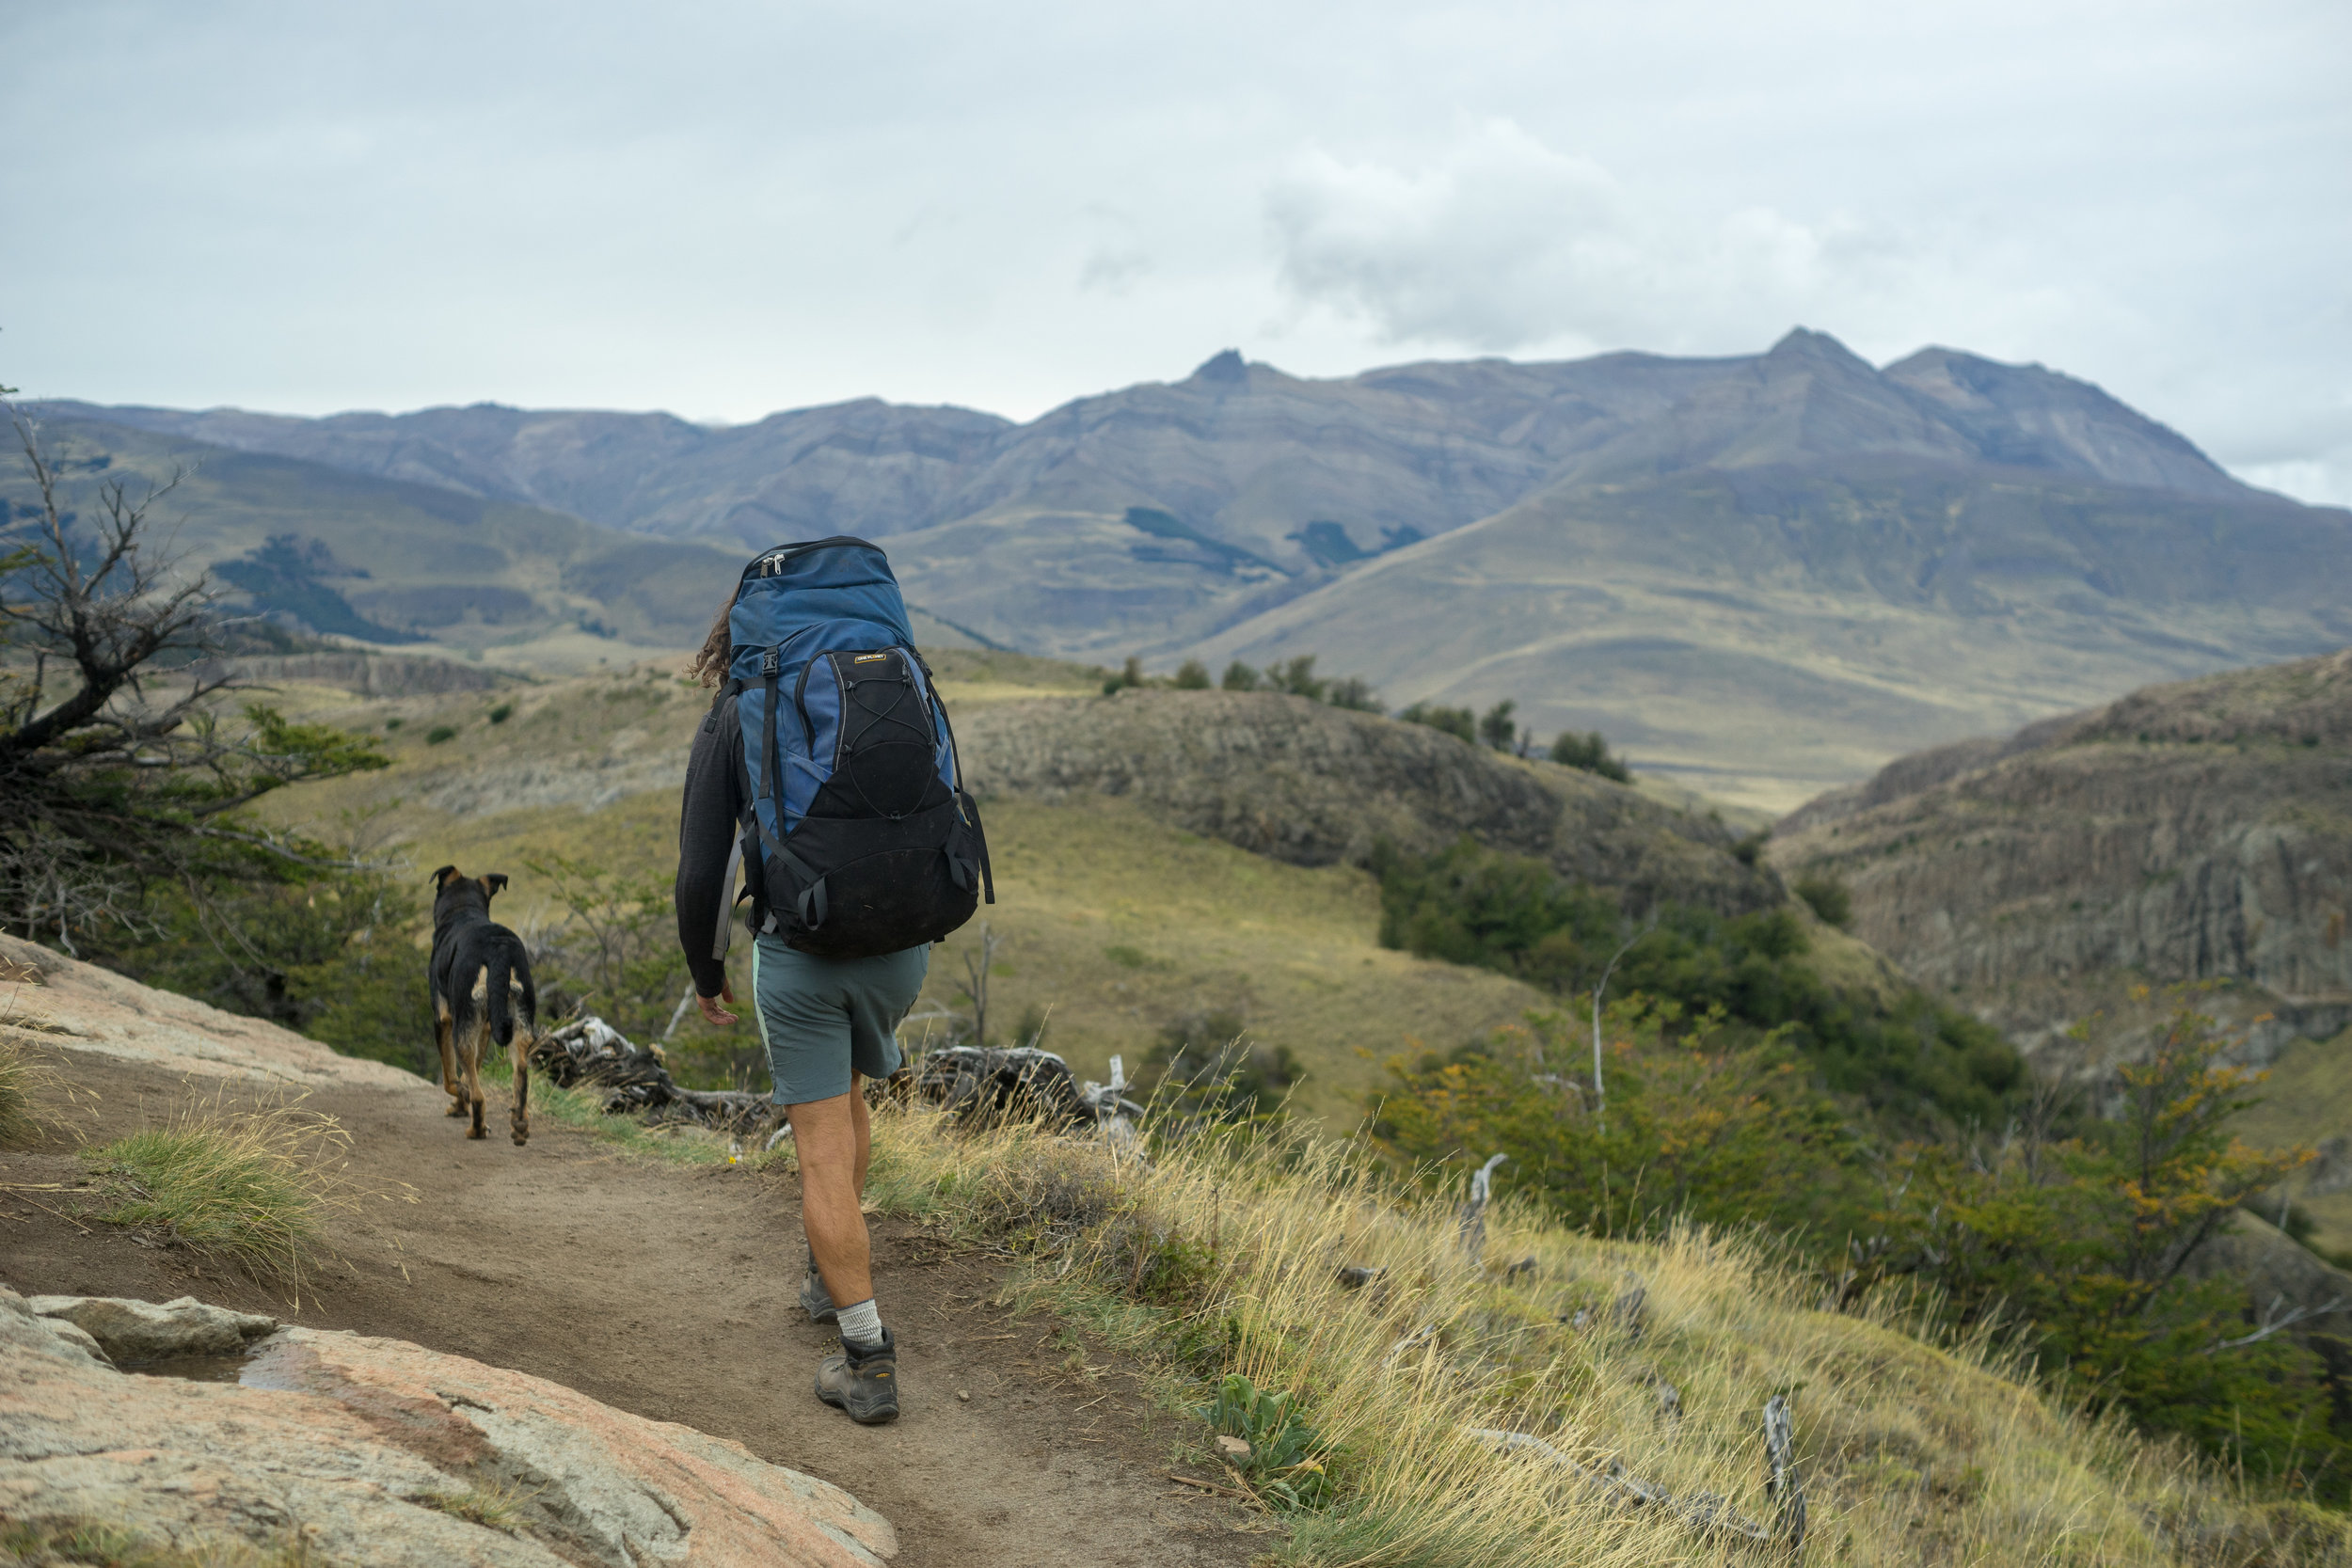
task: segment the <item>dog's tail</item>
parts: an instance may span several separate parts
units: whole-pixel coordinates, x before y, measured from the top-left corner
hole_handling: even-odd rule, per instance
[[[527,1025],[532,1022],[535,1011],[535,995],[531,986],[527,962],[511,942],[501,942],[493,946],[486,961],[485,1013],[489,1036],[501,1049],[512,1045],[516,1021],[509,992],[520,970],[522,1009]]]

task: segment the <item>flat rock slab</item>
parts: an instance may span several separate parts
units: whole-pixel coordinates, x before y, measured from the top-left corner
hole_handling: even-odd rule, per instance
[[[0,979],[13,982],[9,1011],[23,1022],[0,1022],[0,1031],[36,1048],[65,1048],[161,1066],[195,1076],[252,1080],[295,1087],[360,1083],[416,1090],[425,1081],[387,1064],[339,1055],[326,1047],[259,1019],[227,1013],[196,1000],[155,990],[32,943],[0,934]],[[28,973],[37,977],[29,986],[14,979]]]
[[[394,1340],[289,1327],[258,1341],[235,1385],[129,1375],[106,1367],[56,1333],[24,1298],[0,1289],[0,1515],[14,1520],[91,1519],[187,1548],[233,1539],[265,1549],[299,1544],[313,1561],[402,1568],[572,1564],[804,1565],[808,1568],[877,1568],[898,1549],[891,1525],[842,1490],[681,1425],[637,1418],[549,1382]]]

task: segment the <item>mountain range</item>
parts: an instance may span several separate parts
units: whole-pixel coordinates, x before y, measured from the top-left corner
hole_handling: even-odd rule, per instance
[[[49,404],[44,416],[108,446],[270,459],[404,499],[433,493],[507,520],[564,518],[586,562],[514,582],[504,614],[675,638],[743,553],[779,541],[851,532],[885,541],[912,598],[974,640],[1065,657],[1260,662],[1313,652],[1327,671],[1373,679],[1391,703],[1516,704],[1534,732],[1599,728],[1639,763],[1748,803],[1783,809],[1904,752],[2079,707],[2152,681],[2316,652],[2352,641],[2352,616],[2330,585],[2352,579],[2352,516],[2246,487],[2178,435],[2081,380],[1934,347],[1878,370],[1824,334],[1798,329],[1762,355],[1695,359],[1625,353],[1564,363],[1428,362],[1311,381],[1222,352],[1185,378],[1081,398],[1024,424],[964,409],[852,402],[715,429],[661,415],[474,407],[313,418]],[[358,562],[319,528],[290,521],[238,545],[321,538],[380,585],[344,594],[390,635],[496,626],[485,603],[436,626],[398,597],[397,539]],[[671,579],[698,585],[658,617],[644,608]],[[671,556],[632,554],[647,538],[672,542]],[[452,583],[426,597],[445,616]]]

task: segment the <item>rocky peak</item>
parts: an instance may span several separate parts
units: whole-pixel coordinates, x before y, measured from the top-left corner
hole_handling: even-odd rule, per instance
[[[1199,366],[1188,379],[1199,383],[1234,385],[1246,384],[1248,378],[1248,366],[1238,350],[1229,348],[1218,353]]]

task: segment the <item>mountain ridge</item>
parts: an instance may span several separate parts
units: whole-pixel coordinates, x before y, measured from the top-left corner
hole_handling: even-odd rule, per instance
[[[1063,499],[1110,484],[1137,490],[1120,504],[1156,505],[1232,543],[1302,562],[1289,536],[1311,519],[1278,510],[1287,480],[1242,451],[1221,475],[1214,459],[1170,464],[1155,435],[1230,444],[1234,405],[1344,449],[1376,434],[1463,499],[1413,498],[1412,526],[1423,536],[1473,520],[1548,484],[1661,461],[1671,468],[1789,456],[1788,433],[1757,451],[1753,439],[1775,434],[1756,404],[1788,402],[1798,380],[1828,381],[1847,410],[1905,423],[1902,450],[2219,495],[2248,491],[2177,434],[2074,377],[1932,347],[1877,371],[1828,335],[1797,327],[1763,355],[1688,358],[1624,352],[1568,361],[1420,361],[1333,378],[1299,378],[1225,350],[1179,382],[1148,382],[1071,400],[1025,423],[951,405],[901,405],[867,398],[778,412],[746,424],[711,429],[661,413],[519,409],[495,404],[318,418],[56,402],[46,406],[75,416],[570,511],[595,523],[671,537],[723,531],[754,547],[773,540],[739,530],[749,521],[821,527],[815,481],[861,456],[898,478],[896,519],[878,515],[888,484],[850,511],[877,538],[973,516],[1037,489]],[[1623,440],[1629,429],[1688,405],[1679,444]],[[680,467],[702,464],[708,492],[684,500]],[[1723,440],[1724,416],[1750,428],[1747,449]],[[1078,449],[1138,441],[1148,450],[1083,457]],[[1835,451],[1885,451],[1886,439],[1855,441],[1850,429]],[[2005,429],[1999,417],[2026,405],[2035,412],[2027,429]],[[1136,457],[1158,457],[1148,473],[1135,470]]]
[[[1569,362],[1421,361],[1317,381],[1221,351],[1186,376],[1077,398],[1022,424],[968,410],[853,400],[715,431],[670,416],[476,407],[324,419],[48,405],[87,430],[138,428],[145,439],[301,449],[301,462],[474,495],[507,490],[702,562],[796,539],[856,532],[886,543],[911,598],[976,640],[1064,658],[1264,663],[1316,653],[1327,671],[1373,680],[1391,702],[1485,706],[1511,698],[1534,732],[1602,729],[1640,764],[1775,814],[1911,751],[2081,707],[2153,680],[2312,653],[2352,640],[2352,616],[2319,588],[2352,577],[2352,516],[2242,485],[2186,439],[2082,379],[1933,346],[1876,369],[1830,335],[1798,327],[1763,354],[1689,359],[1624,351]]]

